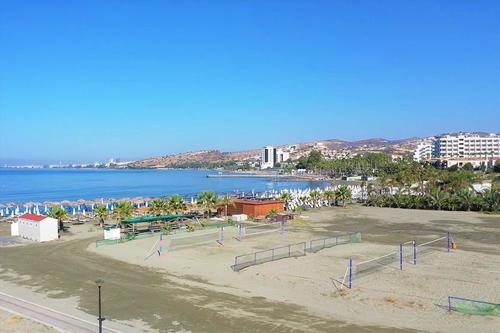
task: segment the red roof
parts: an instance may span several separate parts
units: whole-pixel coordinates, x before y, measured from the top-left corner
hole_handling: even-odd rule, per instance
[[[19,218],[33,221],[38,222],[39,222],[45,219],[46,217],[47,216],[32,214],[28,213],[22,214],[24,215],[19,216]]]

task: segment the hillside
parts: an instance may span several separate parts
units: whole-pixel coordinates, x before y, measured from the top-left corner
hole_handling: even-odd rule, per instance
[[[420,138],[413,138],[398,140],[389,140],[381,138],[373,138],[356,141],[347,141],[335,139],[316,141],[311,142],[276,146],[279,148],[285,149],[290,151],[291,159],[295,159],[308,154],[312,150],[320,150],[324,155],[332,158],[360,154],[368,152],[384,152],[392,154],[401,155],[409,154],[415,149],[416,145]],[[174,168],[197,167],[219,167],[244,164],[251,164],[259,161],[260,155],[260,149],[242,151],[232,152],[222,152],[218,150],[204,150],[163,156],[153,157],[129,163],[126,166],[130,168]]]

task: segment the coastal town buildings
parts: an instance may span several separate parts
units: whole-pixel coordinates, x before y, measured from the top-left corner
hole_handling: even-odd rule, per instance
[[[11,232],[12,236],[20,236],[23,238],[39,242],[43,242],[58,239],[58,223],[57,219],[40,215],[27,213],[19,216],[16,222],[12,223],[11,228]]]

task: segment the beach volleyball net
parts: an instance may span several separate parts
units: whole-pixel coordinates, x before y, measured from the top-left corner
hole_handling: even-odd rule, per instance
[[[449,296],[448,299],[448,311],[454,311],[466,314],[474,315],[493,316],[500,316],[500,304],[498,304],[476,300],[464,298]]]
[[[260,224],[256,224],[246,225],[242,224],[238,225],[237,235],[235,238],[240,241],[241,241],[247,238],[262,236],[272,233],[280,232],[284,232],[286,227],[284,222],[278,222],[280,223]]]
[[[230,267],[235,271],[239,271],[245,268],[252,266],[282,259],[286,258],[304,256],[306,255],[306,250],[307,242],[299,242],[301,243],[290,244],[285,246],[277,247],[248,254],[236,256],[234,259],[234,264]]]
[[[176,251],[180,250],[187,249],[199,246],[212,242],[221,242],[221,233],[220,229],[215,231],[211,231],[206,233],[194,235],[184,235],[180,237],[172,238],[169,241],[168,247],[168,251]]]
[[[450,252],[452,245],[453,241],[451,236],[448,232],[447,234],[441,237],[422,243],[416,245],[416,256],[419,257],[434,253],[435,252],[443,252],[445,251]]]
[[[351,243],[357,243],[361,242],[361,232],[355,232],[353,233],[347,233],[325,238],[311,240],[309,243],[309,247],[308,252],[314,253],[326,248],[330,248],[339,245]]]
[[[445,235],[419,244],[414,240],[401,243],[391,251],[387,253],[371,259],[365,260],[360,262],[356,262],[350,259],[344,276],[342,284],[352,289],[353,281],[376,272],[387,269],[398,270],[403,270],[407,264],[417,265],[417,262],[421,260],[422,256],[438,252],[451,252],[453,241],[449,232]]]

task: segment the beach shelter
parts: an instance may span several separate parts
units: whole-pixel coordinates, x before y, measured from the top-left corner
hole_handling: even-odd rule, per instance
[[[76,215],[76,212],[74,206],[72,210],[72,215]]]

